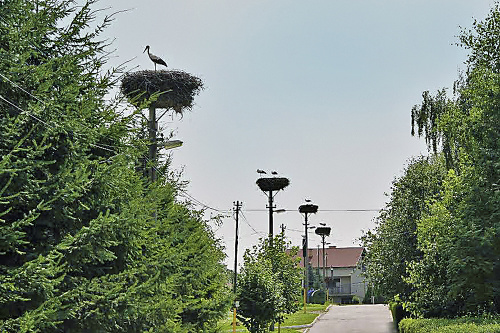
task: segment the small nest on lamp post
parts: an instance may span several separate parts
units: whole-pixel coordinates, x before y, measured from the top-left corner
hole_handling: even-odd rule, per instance
[[[184,109],[192,109],[194,97],[203,89],[203,81],[199,78],[180,70],[160,70],[156,71],[150,70],[143,70],[131,73],[128,73],[122,78],[121,91],[127,98],[130,103],[137,107],[153,107],[158,108],[173,109],[178,113],[182,113]]]
[[[259,178],[256,183],[261,190],[265,192],[282,190],[283,189],[289,185],[289,179],[282,177],[274,177],[270,178]]]

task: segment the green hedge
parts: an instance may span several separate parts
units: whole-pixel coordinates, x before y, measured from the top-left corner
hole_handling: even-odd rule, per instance
[[[500,319],[488,319],[468,317],[467,318],[449,319],[403,319],[399,324],[399,329],[400,333],[477,333],[500,333]]]
[[[391,302],[390,301],[389,306],[392,316],[394,324],[395,322],[396,327],[398,327],[399,323],[402,319],[410,317],[410,313],[404,310],[402,304],[397,302]]]

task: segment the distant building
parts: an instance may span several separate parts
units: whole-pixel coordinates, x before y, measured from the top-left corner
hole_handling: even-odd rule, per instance
[[[365,252],[364,247],[348,247],[338,248],[335,246],[331,246],[325,249],[325,265],[323,270],[323,252],[322,248],[308,250],[308,260],[313,269],[319,273],[320,277],[324,279],[329,292],[329,298],[337,303],[350,303],[355,295],[361,300],[363,300],[367,289],[367,284],[362,274],[364,269],[363,264],[363,259]],[[300,266],[304,267],[303,257],[301,259]],[[299,255],[303,253],[301,248]]]

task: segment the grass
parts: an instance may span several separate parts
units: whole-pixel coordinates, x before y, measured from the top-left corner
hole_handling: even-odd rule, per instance
[[[296,312],[288,316],[285,321],[280,327],[291,326],[295,326],[311,324],[317,316],[326,310],[328,304],[323,305],[319,304],[308,304],[306,313],[304,313],[304,309],[302,307]],[[225,320],[221,323],[220,328],[220,332],[232,332],[232,311]],[[286,328],[281,328],[281,333],[295,333],[302,332],[303,328],[298,330]],[[240,332],[248,332],[242,324],[239,322],[236,328]],[[278,326],[276,323],[274,332],[278,332]]]

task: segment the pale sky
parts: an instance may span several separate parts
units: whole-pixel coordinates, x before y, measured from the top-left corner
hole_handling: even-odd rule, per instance
[[[309,218],[312,226],[324,221],[333,229],[328,241],[335,246],[357,246],[363,230],[373,228],[376,211],[352,212],[341,210],[377,210],[383,207],[394,178],[400,175],[410,157],[427,152],[423,140],[411,136],[411,107],[421,101],[422,91],[451,87],[466,57],[466,51],[455,45],[461,27],[470,28],[474,19],[484,19],[494,0],[327,0],[323,1],[265,0],[176,0],[102,0],[98,5],[102,7],[112,6],[106,12],[131,9],[118,15],[104,36],[116,39],[113,44],[116,51],[109,65],[115,65],[131,59],[128,67],[135,70],[154,69],[153,64],[142,50],[150,44],[152,53],[164,59],[171,69],[183,70],[203,79],[206,88],[195,99],[196,106],[181,118],[163,117],[161,125],[175,132],[175,138],[184,141],[184,145],[173,152],[174,168],[183,170],[183,179],[189,181],[188,193],[202,203],[227,215],[221,226],[212,226],[226,246],[228,266],[233,268],[235,223],[229,212],[236,200],[243,201],[243,215],[240,219],[239,264],[243,252],[268,234],[267,197],[256,187],[257,169],[273,170],[290,179],[290,186],[275,196],[277,209],[287,209],[286,213],[274,215],[275,235],[283,223],[287,228],[286,234],[294,245],[300,245],[303,233],[303,217],[297,210],[307,197],[319,206],[319,213]],[[311,231],[309,235],[310,248],[316,248],[321,239]],[[207,215],[219,213],[208,208]]]

